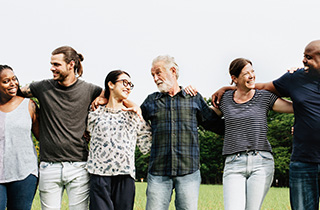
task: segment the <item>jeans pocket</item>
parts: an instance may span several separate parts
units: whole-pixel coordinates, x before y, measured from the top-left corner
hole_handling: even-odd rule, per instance
[[[72,162],[72,166],[76,167],[77,168],[86,168],[87,162]]]
[[[235,154],[227,156],[225,160],[225,164],[229,164],[235,161],[239,156],[238,154]]]
[[[259,151],[258,153],[260,157],[264,158],[262,159],[273,160],[273,156],[270,152],[264,151]]]

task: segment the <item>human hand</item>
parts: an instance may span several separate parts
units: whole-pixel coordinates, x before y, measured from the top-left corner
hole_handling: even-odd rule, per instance
[[[86,141],[87,142],[91,141],[90,140],[90,133],[87,131],[85,131],[83,135],[83,137]]]
[[[304,69],[300,67],[292,67],[286,70],[291,74],[300,69]]]
[[[230,86],[226,86],[221,88],[212,95],[212,103],[215,108],[219,108],[221,97],[222,99],[222,95],[226,92],[225,91],[232,89],[234,89],[234,87]]]
[[[188,85],[185,89],[184,87],[185,92],[190,95],[193,96],[197,95],[197,91],[198,92],[196,88],[191,85]]]
[[[93,111],[97,109],[99,105],[104,105],[108,103],[108,99],[104,98],[106,97],[99,96],[91,103],[91,107]]]

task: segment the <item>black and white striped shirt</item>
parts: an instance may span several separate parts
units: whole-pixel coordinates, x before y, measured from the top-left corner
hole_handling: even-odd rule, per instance
[[[244,103],[238,104],[233,100],[234,90],[226,91],[222,97],[220,109],[224,115],[225,121],[225,133],[223,151],[223,155],[228,155],[243,151],[250,150],[255,150],[272,151],[271,146],[267,139],[267,133],[268,129],[267,122],[267,115],[268,111],[272,109],[273,105],[278,97],[274,94],[268,91],[264,90],[256,90],[254,96],[248,101]]]

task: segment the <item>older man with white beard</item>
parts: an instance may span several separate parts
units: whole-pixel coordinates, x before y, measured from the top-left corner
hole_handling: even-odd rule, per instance
[[[220,134],[224,132],[224,123],[206,103],[200,94],[194,96],[188,95],[184,89],[178,85],[179,67],[175,62],[174,58],[168,55],[156,57],[153,61],[151,71],[152,77],[160,92],[156,92],[149,95],[145,100],[141,106],[142,114],[145,120],[150,122],[152,129],[152,145],[149,165],[147,195],[147,210],[164,210],[168,209],[173,189],[175,189],[176,196],[175,201],[176,209],[188,209],[197,210],[199,188],[201,180],[199,167],[200,165],[200,156],[197,126],[201,125],[205,128]]]

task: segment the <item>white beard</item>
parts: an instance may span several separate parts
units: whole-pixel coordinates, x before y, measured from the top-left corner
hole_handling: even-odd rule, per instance
[[[165,82],[162,83],[158,85],[157,86],[158,90],[163,93],[168,93],[171,88],[172,85],[171,85],[167,83],[163,83]]]

